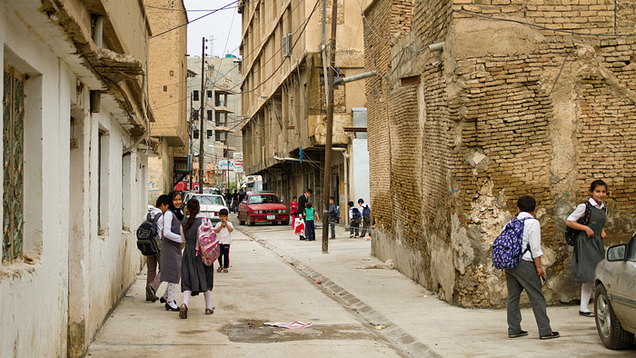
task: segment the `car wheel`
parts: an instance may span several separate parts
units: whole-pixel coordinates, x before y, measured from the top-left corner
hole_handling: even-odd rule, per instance
[[[599,336],[606,347],[612,349],[623,349],[630,348],[634,340],[634,334],[631,333],[624,330],[620,322],[614,313],[605,288],[603,284],[599,284],[596,289],[594,303],[594,308],[596,325]]]
[[[284,225],[289,225],[289,221],[282,221],[281,224]]]
[[[253,222],[252,221],[250,216],[248,214],[247,219],[246,221],[249,226],[254,226],[255,223]]]

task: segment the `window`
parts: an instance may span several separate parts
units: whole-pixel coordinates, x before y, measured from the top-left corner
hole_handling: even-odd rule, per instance
[[[198,90],[194,90],[193,93],[193,101],[199,101],[199,92]]]
[[[212,97],[212,91],[208,90],[207,91],[207,98],[211,99]]]
[[[213,130],[207,130],[207,139],[213,138],[211,137],[215,134],[213,134]]]
[[[226,133],[219,131],[217,131],[215,135],[215,140],[218,141],[223,142],[225,141],[227,136]]]
[[[213,117],[212,110],[207,110],[207,119],[208,121],[212,121]]]
[[[193,139],[199,139],[199,131],[198,129],[194,129],[193,132]]]
[[[4,146],[3,155],[4,174],[3,181],[3,206],[4,210],[3,225],[3,242],[2,261],[9,261],[21,257],[23,253],[24,223],[24,121],[25,112],[24,76],[8,66],[4,72],[3,124],[3,142]]]
[[[192,114],[193,120],[195,121],[199,119],[199,114],[198,110],[194,110]]]
[[[174,70],[170,70],[169,73],[170,77],[174,77]]]
[[[166,85],[163,86],[163,91],[166,92],[167,92],[168,86]]]

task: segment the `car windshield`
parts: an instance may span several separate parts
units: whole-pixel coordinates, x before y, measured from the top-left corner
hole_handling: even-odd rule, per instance
[[[280,203],[280,201],[276,195],[270,195],[272,194],[268,195],[253,195],[249,197],[249,203],[247,204],[254,204],[273,203]]]
[[[223,205],[223,201],[221,197],[219,196],[204,196],[196,195],[192,197],[198,200],[200,205]]]

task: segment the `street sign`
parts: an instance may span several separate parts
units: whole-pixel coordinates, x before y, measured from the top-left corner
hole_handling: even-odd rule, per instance
[[[243,173],[243,163],[241,162],[237,162],[235,163],[234,164],[234,169],[236,173]]]
[[[243,162],[243,156],[241,152],[235,152],[233,155],[234,162]]]

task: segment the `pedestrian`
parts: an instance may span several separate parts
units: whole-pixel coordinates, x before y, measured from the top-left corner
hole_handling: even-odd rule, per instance
[[[335,226],[338,221],[339,223],[340,216],[339,209],[337,205],[335,203],[335,199],[332,195],[329,200],[329,211],[328,209],[329,217],[329,223],[331,231],[331,239],[335,239],[336,237],[335,230]]]
[[[308,202],[305,206],[305,224],[306,228],[305,229],[306,233],[307,241],[315,241],[315,225],[314,218],[316,221],[320,221],[320,217],[313,207],[312,203]]]
[[[216,225],[214,230],[216,232],[220,247],[220,255],[218,258],[219,267],[216,271],[219,272],[227,273],[229,266],[229,253],[231,242],[231,233],[234,229],[232,223],[228,221],[228,212],[224,209],[219,210],[219,215],[220,221]]]
[[[232,196],[229,190],[230,189],[226,189],[228,188],[224,189],[224,193],[223,196],[226,202],[226,206],[229,208],[231,208],[232,204]]]
[[[300,196],[298,200],[298,207],[297,214],[300,219],[305,220],[305,211],[306,205],[309,199],[313,193],[313,191],[311,188],[307,189],[305,193]],[[301,233],[300,238],[300,240],[305,240],[307,236],[303,236]],[[307,230],[306,223],[305,224],[305,231]]]
[[[371,220],[371,216],[370,218],[371,213],[369,205],[364,203],[364,201],[361,197],[358,201],[358,203],[361,209],[362,219],[362,228],[360,233],[360,237],[364,238],[365,237],[367,232],[369,233],[369,237],[371,237],[370,228]]]
[[[289,205],[290,212],[292,223],[292,228],[294,231],[295,227],[295,218],[297,217],[298,207],[298,201],[296,196],[295,195],[292,199],[292,200]]]
[[[235,189],[233,190],[232,199],[232,208],[231,208],[233,213],[237,213],[238,209],[239,200],[239,196],[237,190]]]
[[[163,215],[162,241],[161,262],[161,281],[168,283],[166,290],[160,301],[165,304],[166,310],[178,311],[179,309],[174,300],[174,293],[176,285],[180,280],[181,258],[182,260],[181,247],[183,242],[182,235],[182,227],[181,222],[184,217],[180,208],[182,204],[181,193],[174,191],[168,195],[169,199],[169,207]]]
[[[604,227],[606,220],[606,213],[607,209],[603,201],[607,192],[607,184],[602,180],[594,180],[590,186],[590,190],[591,196],[586,203],[579,204],[576,208],[568,217],[566,221],[566,225],[571,228],[579,231],[573,247],[572,264],[572,281],[581,283],[581,297],[579,314],[583,316],[591,316],[595,315],[588,308],[589,302],[592,292],[596,266],[604,257],[604,251],[603,239],[607,237]],[[585,220],[587,217],[587,222],[584,224],[577,222],[581,219]]]
[[[547,315],[545,298],[542,292],[541,279],[545,279],[545,273],[541,265],[541,257],[543,253],[541,247],[541,231],[539,221],[534,218],[536,207],[536,200],[531,196],[526,195],[519,198],[517,202],[517,209],[519,213],[516,219],[525,220],[521,240],[522,255],[517,267],[505,270],[505,274],[508,292],[507,303],[508,338],[515,338],[528,335],[528,332],[521,329],[521,322],[522,318],[519,306],[520,296],[523,290],[525,290],[531,304],[538,327],[540,339],[551,339],[559,337],[559,333],[551,330],[550,321]]]
[[[188,219],[183,221],[185,245],[181,269],[181,290],[183,294],[183,300],[179,310],[179,317],[183,319],[187,318],[188,307],[191,296],[196,296],[200,293],[204,293],[205,303],[205,314],[212,314],[214,309],[211,304],[211,297],[214,281],[213,266],[206,266],[196,251],[197,245],[197,237],[198,229],[204,219],[200,214],[200,203],[196,198],[192,198],[187,202]]]
[[[348,209],[349,214],[350,232],[350,238],[357,238],[359,235],[359,228],[361,220],[361,216],[360,211],[356,208],[354,206],[354,202],[349,200],[348,204],[349,210]]]
[[[161,265],[160,263],[161,251],[155,255],[146,256],[147,260],[147,274],[146,297],[146,301],[155,302],[157,299],[156,295],[161,283]],[[154,220],[157,215],[162,215],[157,219],[156,226],[159,239],[161,239],[163,223],[163,214],[169,207],[169,203],[170,201],[168,195],[159,195],[156,201],[156,206],[149,212],[150,220]],[[158,245],[161,250],[161,240],[159,240]]]

